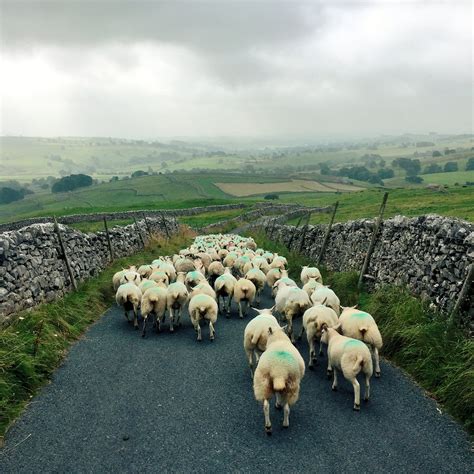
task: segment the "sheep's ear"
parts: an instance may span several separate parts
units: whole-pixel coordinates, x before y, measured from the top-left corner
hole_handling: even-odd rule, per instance
[[[342,334],[342,327],[341,323],[338,323],[337,325],[332,328],[334,329],[340,334]]]
[[[322,302],[323,305],[325,305],[327,300],[327,298],[326,296]]]
[[[129,281],[127,275],[124,275],[124,279],[128,282]]]
[[[133,280],[135,281],[138,275],[136,274],[135,273]]]
[[[308,268],[308,266],[303,266],[302,269],[304,269]]]
[[[271,327],[269,327],[268,330],[269,335],[272,335],[273,333],[273,331]]]
[[[353,305],[355,306],[349,307],[352,309],[357,309],[358,305]]]
[[[263,311],[259,309],[254,307],[252,307],[250,308],[254,310],[258,313],[261,314],[262,312]]]
[[[271,312],[273,312],[273,309],[274,311],[276,305],[273,305],[270,309]]]
[[[324,331],[322,330],[327,330],[328,328],[328,327],[327,323],[323,323],[321,326],[321,330]]]
[[[280,328],[284,331],[286,331],[286,330],[288,326],[287,324],[285,325]]]

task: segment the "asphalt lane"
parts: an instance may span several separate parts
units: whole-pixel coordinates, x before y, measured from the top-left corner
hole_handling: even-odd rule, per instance
[[[291,411],[289,429],[281,428],[282,412],[271,409],[273,432],[271,437],[265,435],[263,409],[253,398],[252,384],[242,345],[244,328],[253,311],[243,321],[238,318],[237,308],[233,306],[231,319],[219,316],[216,326],[216,341],[209,342],[207,328],[203,330],[203,342],[199,343],[186,313],[182,319],[183,327],[171,334],[166,323],[164,332],[157,334],[150,329],[145,339],[126,322],[121,309],[113,307],[72,348],[63,365],[57,370],[51,383],[44,388],[9,432],[0,457],[0,473],[71,472],[356,472],[474,472],[474,466],[467,437],[463,430],[446,415],[440,414],[435,404],[399,370],[383,361],[381,379],[372,378],[371,402],[362,405],[360,414],[352,410],[352,388],[341,376],[339,391],[334,394],[325,374],[326,358],[322,360],[313,372],[308,369],[302,382],[300,399]],[[266,291],[260,307],[270,307],[273,303]],[[307,362],[307,345],[304,341],[297,344]]]

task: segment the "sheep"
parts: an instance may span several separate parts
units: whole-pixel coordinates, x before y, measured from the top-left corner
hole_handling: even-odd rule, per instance
[[[152,274],[149,279],[156,282],[156,283],[161,285],[168,286],[169,282],[169,278],[167,274],[163,271],[159,270],[155,270]]]
[[[246,316],[249,307],[253,302],[255,298],[256,292],[256,288],[253,282],[245,278],[241,278],[235,283],[233,297],[239,308],[239,314],[240,318],[244,317],[242,310],[242,301],[246,302],[245,314]]]
[[[197,340],[201,341],[202,339],[200,323],[201,320],[207,320],[209,323],[209,330],[210,340],[213,341],[215,337],[215,333],[214,324],[217,320],[218,310],[218,306],[216,301],[208,295],[203,294],[199,294],[190,299],[188,310],[191,321],[197,333]]]
[[[219,261],[212,261],[208,268],[208,277],[210,285],[213,286],[216,280],[219,276],[223,275],[225,270],[223,264]]]
[[[319,304],[324,301],[326,306],[331,307],[336,313],[339,317],[340,311],[340,301],[334,291],[324,285],[323,287],[318,288],[312,293],[311,297],[311,301],[315,304]]]
[[[373,352],[375,364],[375,377],[380,377],[381,373],[380,367],[379,352],[383,344],[382,337],[374,318],[368,313],[359,310],[354,307],[345,307],[340,315],[339,320],[342,330],[342,334],[348,337],[360,340],[369,345]]]
[[[155,281],[146,279],[142,279],[142,280],[138,286],[142,293],[143,293],[148,289],[154,287],[155,287],[158,285]]]
[[[284,277],[288,277],[288,273],[286,270],[282,270],[278,268],[272,268],[274,269],[269,269],[269,270],[266,274],[266,281],[269,288],[272,288],[275,283],[280,279]]]
[[[113,276],[112,281],[113,283],[113,287],[115,291],[117,290],[121,283],[120,282],[125,273],[135,268],[136,267],[131,267],[128,269],[123,269],[120,271],[116,272]]]
[[[134,316],[133,322],[134,326],[138,331],[138,309],[140,305],[142,294],[139,288],[133,282],[129,282],[119,286],[116,293],[116,300],[117,304],[124,307],[125,318],[130,322],[128,314],[129,310],[133,310]]]
[[[119,286],[123,284],[130,283],[128,282],[138,285],[142,279],[136,270],[136,267],[133,266],[128,269],[124,270],[119,280]],[[114,282],[115,286],[116,282]],[[122,272],[117,272],[120,273]]]
[[[367,346],[362,342],[357,339],[350,338],[339,334],[338,329],[340,329],[339,325],[333,328],[329,328],[323,324],[322,331],[321,340],[328,345],[328,375],[333,371],[333,379],[332,390],[337,390],[337,370],[340,370],[348,381],[352,383],[354,391],[354,401],[353,410],[360,411],[360,386],[356,376],[362,371],[365,377],[365,389],[364,400],[368,402],[370,395],[370,378],[373,372],[372,360],[370,352]]]
[[[168,262],[163,262],[165,263],[160,264],[158,268],[161,271],[166,273],[170,282],[174,282],[176,279],[176,270],[172,263]]]
[[[322,350],[321,331],[324,324],[328,327],[335,327],[338,323],[338,318],[333,309],[321,304],[312,307],[306,310],[303,316],[303,324],[299,339],[301,338],[304,331],[306,332],[309,349],[309,360],[308,367],[312,369],[317,359],[314,344],[316,338],[320,339],[319,355],[322,355]]]
[[[318,268],[315,267],[303,266],[302,269],[300,276],[301,281],[303,285],[307,283],[309,279],[314,279],[318,282],[322,284],[323,282],[321,274]]]
[[[275,282],[272,288],[272,296],[275,298],[277,294],[281,287],[285,286],[288,287],[297,287],[297,284],[291,279],[287,277],[283,277],[281,278]]]
[[[246,273],[245,278],[251,281],[255,285],[256,291],[256,300],[257,306],[260,302],[260,295],[265,285],[266,280],[265,273],[261,270],[257,268],[253,268]]]
[[[185,284],[181,281],[177,281],[170,284],[167,289],[167,308],[169,312],[170,322],[170,332],[174,332],[174,310],[177,314],[177,319],[176,323],[179,325],[182,309],[186,302],[188,298],[188,291]]]
[[[270,265],[270,268],[279,268],[282,270],[286,269],[286,267],[288,264],[287,260],[285,257],[275,254],[275,256],[272,261]]]
[[[153,273],[154,269],[155,268],[151,265],[141,265],[138,269],[137,271],[142,279],[145,278],[149,278],[152,273]]]
[[[205,267],[205,271],[207,271],[209,267],[209,266],[213,260],[209,254],[205,252],[198,252],[197,255],[201,261],[204,267]]]
[[[228,318],[230,315],[230,311],[231,301],[233,296],[234,290],[235,285],[237,281],[233,275],[229,273],[224,273],[223,275],[219,276],[216,280],[214,284],[214,288],[216,292],[218,304],[221,297],[223,303],[222,310],[226,310]],[[227,296],[227,310],[225,307],[225,299]]]
[[[303,286],[303,290],[307,292],[308,295],[311,299],[311,297],[315,290],[324,286],[313,278],[310,278]]]
[[[286,320],[288,324],[287,331],[288,335],[291,339],[293,343],[295,340],[293,332],[293,320],[298,317],[302,316],[307,309],[311,306],[311,302],[306,292],[299,288],[289,287],[287,291],[287,295],[284,302],[283,311]],[[281,292],[276,295],[278,296]]]
[[[194,270],[194,271],[189,272],[186,274],[185,283],[188,288],[189,292],[190,291],[199,283],[206,280],[205,276],[200,272],[198,270]]]
[[[193,288],[191,293],[189,295],[189,299],[198,294],[206,294],[210,296],[214,299],[216,299],[216,293],[214,289],[210,286],[208,282],[204,280],[199,283]]]
[[[193,261],[187,258],[180,258],[175,261],[174,266],[175,266],[176,272],[183,272],[187,273],[188,272],[193,271],[196,269]]]
[[[254,374],[253,386],[255,399],[262,402],[265,419],[265,430],[267,435],[271,435],[272,431],[270,416],[270,400],[276,393],[276,401],[275,406],[278,410],[283,405],[284,411],[283,427],[289,428],[289,420],[290,408],[298,399],[299,395],[300,383],[305,371],[304,360],[282,329],[269,327],[266,350],[261,356]]]
[[[276,328],[280,328],[277,319],[273,316],[272,311],[273,308],[260,310],[256,308],[254,308],[259,314],[250,321],[247,325],[244,332],[244,349],[246,353],[252,377],[253,377],[253,356],[255,356],[255,362],[258,363],[260,355],[265,351],[266,347],[269,327]]]
[[[159,333],[161,329],[161,324],[165,317],[167,302],[167,289],[159,286],[155,286],[147,289],[142,295],[141,304],[141,312],[143,319],[142,337],[145,337],[147,320],[149,315],[153,312],[155,314],[157,330]]]

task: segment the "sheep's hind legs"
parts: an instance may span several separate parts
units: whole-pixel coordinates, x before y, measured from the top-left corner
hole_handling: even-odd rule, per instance
[[[289,426],[289,420],[290,408],[288,402],[286,402],[284,406],[284,411],[283,426],[284,428],[288,428]]]
[[[360,411],[360,385],[356,378],[354,377],[355,378],[351,381],[354,389],[354,405],[353,409],[356,411]]]
[[[374,347],[373,350],[375,362],[375,377],[378,378],[379,378],[381,374],[380,365],[379,354],[378,349]]]
[[[215,337],[215,330],[213,325],[211,321],[209,321],[209,326],[210,340],[213,341],[214,341]]]
[[[267,435],[271,435],[272,433],[272,428],[270,418],[270,405],[268,400],[264,400],[263,405],[264,414],[265,418],[265,431]]]

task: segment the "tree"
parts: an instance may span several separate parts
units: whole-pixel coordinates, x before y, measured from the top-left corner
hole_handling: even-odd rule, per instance
[[[434,150],[432,153],[432,157],[440,157],[442,156],[441,152],[437,151],[439,150]]]
[[[18,190],[11,188],[7,187],[4,187],[0,188],[0,204],[8,204],[12,202],[20,200],[24,198],[24,194],[22,190]]]
[[[117,176],[112,176],[109,180],[109,182],[114,182],[119,180],[119,177]]]
[[[93,182],[92,177],[87,175],[81,174],[71,174],[73,175],[65,176],[54,183],[51,189],[53,193],[55,193],[71,191],[78,188],[90,186],[94,183]]]
[[[421,168],[420,159],[398,158],[392,161],[392,166],[398,166],[406,171],[407,176],[412,176],[416,175],[420,172]]]
[[[422,178],[419,176],[406,176],[404,180],[410,183],[413,183],[418,184],[423,182],[423,178]]]
[[[455,162],[446,162],[444,166],[444,172],[453,172],[458,171],[458,164]]]
[[[424,169],[423,174],[441,173],[443,170],[443,168],[439,165],[435,163],[432,163]]]
[[[331,170],[327,164],[326,163],[322,163],[320,169],[321,176],[322,175],[329,175],[331,174]]]
[[[394,177],[394,173],[393,169],[387,169],[383,168],[378,170],[377,175],[378,175],[380,179],[388,179]]]
[[[274,200],[279,199],[279,195],[275,194],[268,194],[264,196],[264,199],[270,200]]]
[[[134,171],[131,176],[133,178],[144,176],[148,175],[148,173],[142,170],[136,170],[138,171]]]
[[[466,171],[474,170],[474,157],[470,157],[466,165]]]

